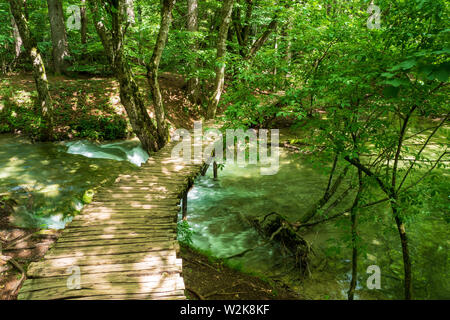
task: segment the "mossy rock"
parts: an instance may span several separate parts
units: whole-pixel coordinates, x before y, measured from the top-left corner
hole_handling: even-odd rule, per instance
[[[84,192],[82,199],[83,203],[87,204],[91,203],[95,194],[94,190],[90,189]]]

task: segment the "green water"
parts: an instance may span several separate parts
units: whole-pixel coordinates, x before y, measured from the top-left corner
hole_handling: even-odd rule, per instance
[[[0,194],[7,194],[18,202],[12,220],[13,224],[24,227],[61,229],[83,205],[82,200],[85,191],[113,181],[121,173],[136,170],[137,166],[129,161],[139,164],[139,157],[146,157],[136,141],[129,141],[99,145],[85,141],[80,141],[68,143],[31,143],[27,139],[9,135],[0,135]]]
[[[281,153],[279,171],[276,175],[268,176],[261,175],[260,168],[254,165],[243,168],[227,164],[219,174],[219,181],[213,181],[211,169],[205,177],[198,177],[188,196],[188,218],[194,232],[192,241],[195,247],[214,256],[222,258],[231,256],[251,248],[255,248],[241,257],[230,260],[230,264],[241,270],[262,275],[268,280],[287,284],[306,299],[344,299],[348,288],[351,256],[345,237],[348,233],[348,218],[343,218],[335,222],[318,226],[303,235],[313,246],[315,254],[311,256],[311,277],[301,277],[293,267],[293,259],[285,255],[275,243],[267,244],[247,222],[247,217],[264,215],[274,211],[284,215],[293,221],[298,219],[322,194],[328,178],[312,165],[307,156],[300,157],[285,151]],[[138,165],[148,157],[136,141],[123,141],[99,145],[85,141],[78,141],[67,143],[30,143],[24,138],[0,134],[0,194],[10,194],[19,202],[12,218],[14,225],[29,227],[63,228],[75,212],[83,207],[82,198],[85,191],[114,181],[119,174],[136,170]],[[401,279],[402,275],[401,251],[396,230],[387,208],[382,204],[361,215],[360,230],[366,254],[360,258],[357,297],[367,299],[401,299],[403,295]],[[448,265],[449,231],[444,212],[436,209],[433,215],[419,218],[407,226],[410,238],[413,261],[415,297],[427,299],[450,299]],[[368,290],[366,286],[367,277],[366,270],[369,265],[378,265],[381,269],[381,290]],[[441,191],[441,196],[447,199],[450,192],[448,186]],[[378,222],[368,218],[373,216],[382,217]],[[336,210],[345,207],[349,203],[342,203]],[[448,177],[448,172],[442,172],[442,178]],[[433,208],[433,198],[428,205]]]
[[[292,221],[296,220],[320,197],[327,182],[327,176],[311,165],[307,158],[282,151],[279,172],[272,176],[261,176],[258,166],[249,166],[245,168],[227,164],[223,171],[219,171],[219,181],[213,181],[211,169],[205,177],[199,177],[188,196],[188,220],[194,232],[192,237],[193,246],[218,258],[229,257],[250,248],[256,248],[242,257],[231,259],[231,264],[241,270],[262,275],[269,280],[287,284],[306,299],[345,299],[349,284],[351,267],[350,263],[351,253],[345,238],[349,230],[348,217],[313,228],[303,235],[312,244],[315,252],[312,256],[310,277],[303,279],[293,267],[292,257],[285,256],[276,244],[265,244],[264,240],[246,221],[245,217],[264,215],[274,211],[282,214]],[[360,218],[360,229],[365,255],[359,258],[359,278],[356,299],[403,299],[401,249],[394,223],[386,206],[379,205],[365,211],[364,216],[382,216],[381,221],[377,222],[364,217]],[[442,213],[437,214],[416,220],[408,229],[410,237],[414,272],[414,293],[416,298],[431,299],[450,299],[448,265],[449,229]],[[378,265],[381,270],[381,290],[369,290],[365,284],[369,276],[366,272],[369,265]],[[336,212],[348,206],[348,202],[336,207]]]

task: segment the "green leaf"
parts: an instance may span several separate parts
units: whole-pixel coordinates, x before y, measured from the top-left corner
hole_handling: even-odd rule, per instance
[[[384,77],[389,78],[389,79],[395,76],[397,74],[387,73],[382,73],[381,75]]]
[[[417,62],[416,60],[410,59],[412,60],[407,60],[397,65],[390,69],[387,70],[391,71],[406,70],[412,69],[411,68],[415,66],[416,66]]]

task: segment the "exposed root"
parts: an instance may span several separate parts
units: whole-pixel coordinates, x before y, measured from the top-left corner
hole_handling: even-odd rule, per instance
[[[271,212],[263,217],[259,217],[251,219],[250,222],[258,231],[258,232],[271,241],[276,241],[281,244],[283,250],[291,253],[295,259],[295,264],[302,274],[310,274],[308,266],[309,262],[308,256],[312,251],[310,244],[302,237],[297,232],[294,226],[285,218],[279,214],[274,212]]]
[[[19,281],[14,287],[12,291],[12,294],[16,294],[18,289],[20,288],[26,277],[26,275],[25,271],[21,265],[13,258],[9,256],[0,255],[0,260],[9,263],[14,267],[21,273],[21,277]],[[0,253],[1,255],[1,251]]]

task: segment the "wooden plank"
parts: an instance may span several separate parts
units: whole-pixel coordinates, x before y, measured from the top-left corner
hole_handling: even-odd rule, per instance
[[[114,225],[108,226],[103,225],[95,226],[91,226],[87,229],[69,225],[64,229],[63,234],[74,233],[93,232],[104,234],[128,232],[132,231],[135,232],[150,232],[153,230],[176,230],[177,227],[175,222],[169,222],[171,223],[150,224],[146,225],[138,224]]]
[[[176,228],[170,229],[150,229],[141,231],[121,230],[117,230],[114,232],[106,232],[99,230],[92,230],[88,229],[77,232],[63,232],[59,240],[63,239],[76,238],[90,236],[97,236],[102,239],[113,238],[117,235],[117,236],[122,237],[129,236],[130,238],[135,237],[140,235],[144,236],[149,234],[154,235],[166,234],[167,235],[176,234]]]
[[[128,234],[95,235],[84,235],[76,237],[62,237],[56,242],[60,244],[63,243],[68,243],[75,242],[80,243],[87,241],[113,240],[120,240],[143,239],[151,240],[160,239],[164,239],[171,238],[174,240],[176,236],[175,232],[169,233],[171,232],[157,232],[159,233],[137,234],[132,235]]]
[[[115,210],[101,211],[93,210],[91,211],[83,212],[82,214],[74,218],[71,222],[80,221],[87,221],[85,220],[93,221],[98,220],[121,219],[133,220],[136,219],[144,219],[147,221],[153,221],[157,218],[162,219],[168,218],[167,221],[171,221],[176,214],[177,216],[178,210],[169,210],[165,212],[153,212],[144,210],[128,211]]]
[[[162,255],[144,253],[138,254],[107,255],[96,257],[64,258],[45,260],[31,263],[29,267],[29,274],[38,274],[40,270],[47,268],[68,268],[74,266],[84,267],[85,266],[97,266],[111,264],[120,264],[143,263],[148,263],[156,266],[159,265],[163,266],[177,264],[175,251]]]
[[[164,217],[160,218],[160,217],[139,218],[129,219],[124,218],[118,219],[108,219],[100,220],[102,219],[82,220],[76,220],[71,222],[70,225],[72,227],[86,227],[103,225],[105,226],[125,224],[131,224],[154,225],[163,225],[167,224],[171,222],[175,222],[178,216],[174,213],[173,217],[169,219],[168,217]]]
[[[80,267],[81,270],[81,274],[102,274],[114,272],[129,272],[144,271],[149,273],[176,272],[181,272],[182,265],[178,258],[176,261],[171,264],[157,264],[150,262],[143,262],[116,264],[107,264],[96,266],[84,266]],[[38,278],[56,276],[69,276],[73,274],[69,269],[64,267],[60,268],[49,268],[41,267],[41,264],[34,267],[34,263],[31,263],[27,272],[27,276],[30,278]]]
[[[127,299],[136,300],[186,300],[185,293],[184,295],[184,290],[177,290],[179,291],[174,291],[170,293],[164,294],[137,294],[115,295],[108,294],[106,295],[87,296],[76,298],[74,300],[123,300]]]
[[[162,202],[167,202],[167,200],[176,200],[178,197],[177,193],[171,193],[163,194],[159,193],[155,194],[150,194],[146,192],[138,192],[131,190],[127,192],[123,192],[119,193],[114,191],[108,192],[103,192],[97,196],[93,196],[96,202],[101,202],[101,200],[105,200],[114,201],[128,199],[136,199],[148,201],[152,201],[159,202],[159,200],[164,201]]]
[[[157,288],[151,287],[151,285],[141,284],[122,284],[115,285],[94,285],[84,288],[78,290],[65,288],[55,288],[31,292],[19,293],[19,300],[31,300],[29,299],[46,300],[76,298],[89,297],[102,295],[103,296],[119,295],[124,296],[140,294],[145,296],[148,299],[153,299],[159,297],[173,296],[174,294],[179,295],[183,290],[177,290],[176,284],[169,287]]]
[[[101,239],[97,240],[83,241],[82,240],[78,241],[60,242],[56,242],[54,248],[71,248],[76,249],[84,247],[101,246],[105,246],[121,244],[133,244],[138,245],[136,244],[151,243],[161,243],[165,241],[172,241],[173,239],[168,236],[162,236],[158,237],[137,238],[133,239],[107,239],[103,240]]]
[[[174,201],[176,200],[171,201],[163,202],[158,201],[153,203],[142,203],[142,201],[117,201],[107,202],[109,203],[93,201],[87,208],[95,207],[99,209],[105,209],[105,210],[118,208],[126,210],[141,209],[149,210],[156,209],[166,208],[171,209],[176,208],[179,201]]]
[[[104,284],[115,283],[113,284],[122,283],[150,283],[157,284],[162,282],[176,285],[178,289],[184,289],[184,282],[178,273],[172,274],[165,273],[161,274],[141,274],[135,275],[129,274],[125,275],[120,273],[114,274],[89,274],[80,276],[80,286],[87,289],[87,285]],[[31,279],[27,279],[24,283],[21,289],[21,293],[30,292],[55,288],[67,287],[69,278],[70,277],[52,277]]]
[[[74,250],[74,248],[52,248],[49,253],[45,255],[45,259],[57,259],[65,257],[101,256],[104,255],[117,255],[129,253],[134,253],[157,252],[171,250],[175,250],[175,244],[166,242],[161,243],[157,244],[148,242],[149,243],[142,244],[138,246],[122,245],[113,245],[106,247],[87,247],[81,248]]]

